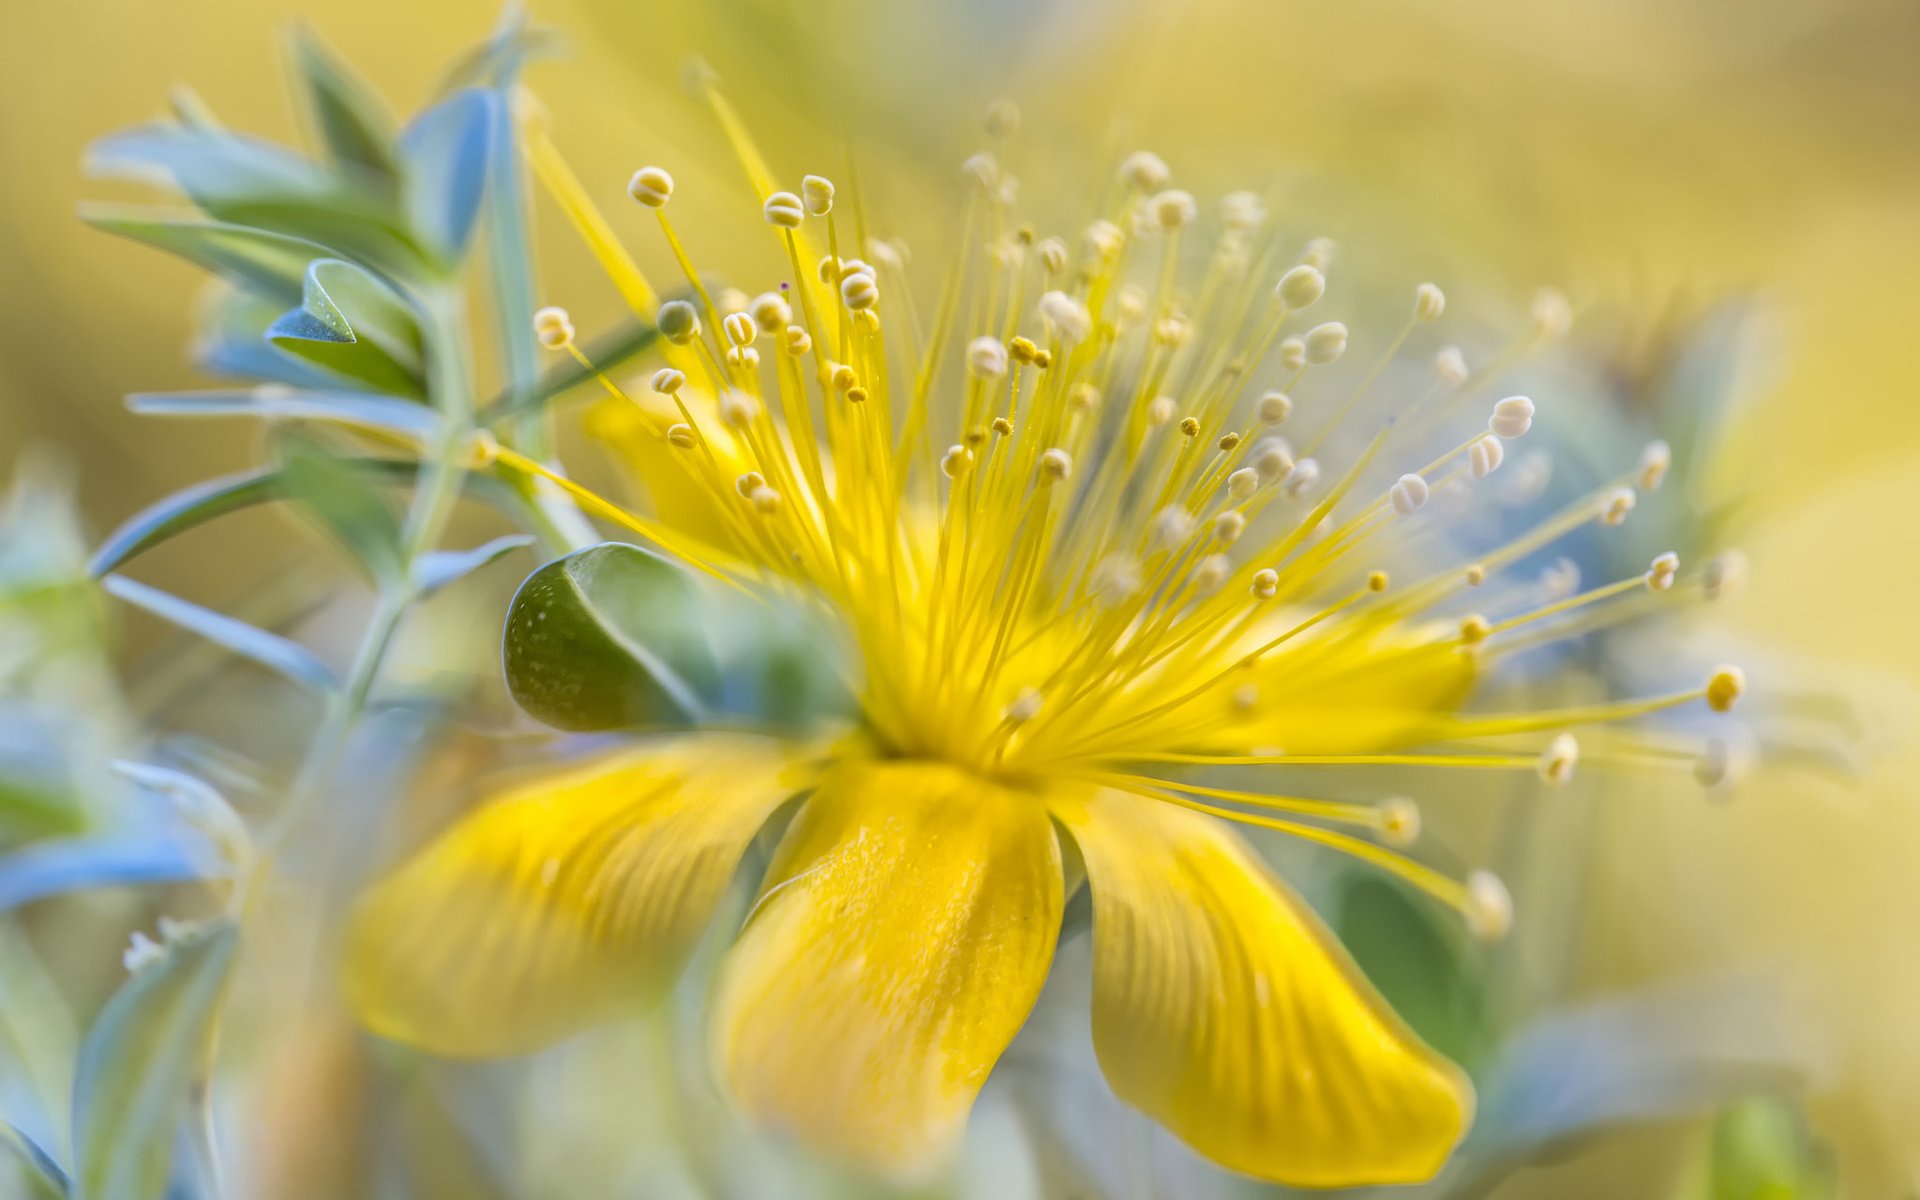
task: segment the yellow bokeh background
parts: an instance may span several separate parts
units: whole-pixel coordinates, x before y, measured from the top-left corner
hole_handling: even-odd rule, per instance
[[[1677,793],[1620,797],[1604,822],[1584,972],[1593,988],[1711,964],[1777,963],[1806,984],[1814,1020],[1830,1035],[1836,1072],[1812,1107],[1819,1131],[1837,1147],[1851,1196],[1894,1196],[1920,1184],[1920,803],[1907,688],[1920,683],[1920,539],[1911,516],[1920,470],[1920,10],[1908,0],[1488,0],[1484,2],[1237,0],[1195,4],[681,5],[555,0],[535,15],[569,33],[569,57],[533,71],[562,146],[586,178],[616,181],[643,158],[673,163],[685,186],[738,184],[676,78],[686,53],[705,52],[776,147],[794,131],[861,142],[880,199],[907,207],[963,154],[975,114],[1000,91],[1020,96],[1034,125],[1104,138],[1116,113],[1199,188],[1263,183],[1275,169],[1340,180],[1339,196],[1520,297],[1542,282],[1564,283],[1592,309],[1643,313],[1738,292],[1768,305],[1776,370],[1734,427],[1719,469],[1722,489],[1746,497],[1755,587],[1725,618],[1739,637],[1780,650],[1773,680],[1845,691],[1888,733],[1859,786],[1796,775],[1767,776],[1722,808]],[[298,135],[280,39],[288,17],[305,17],[403,111],[422,101],[451,55],[485,35],[497,15],[489,0],[70,2],[11,6],[0,61],[9,101],[0,115],[0,469],[53,451],[73,462],[96,531],[171,489],[245,463],[253,434],[240,428],[171,426],[126,415],[121,395],[192,383],[185,357],[196,279],[189,269],[87,229],[73,215],[79,200],[131,194],[83,179],[80,156],[88,139],[154,114],[183,79],[231,123],[278,138]],[[1665,1149],[1634,1143],[1509,1185],[1511,1195],[1627,1195]],[[613,298],[548,220],[546,288],[589,312]],[[234,567],[244,548],[214,537],[165,556],[152,581],[165,586]],[[684,225],[726,267],[725,218],[693,210]]]

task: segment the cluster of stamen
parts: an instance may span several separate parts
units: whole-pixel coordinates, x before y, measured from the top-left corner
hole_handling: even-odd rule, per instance
[[[1205,754],[1179,752],[1257,718],[1279,686],[1260,668],[1280,662],[1293,705],[1362,673],[1462,660],[1482,672],[1495,657],[1644,611],[1655,600],[1718,594],[1739,569],[1732,559],[1687,582],[1675,554],[1659,555],[1643,574],[1578,592],[1578,570],[1487,588],[1524,559],[1584,524],[1619,525],[1667,473],[1672,455],[1656,442],[1631,470],[1474,561],[1401,582],[1377,567],[1454,518],[1456,499],[1497,472],[1537,417],[1532,399],[1506,396],[1459,445],[1412,471],[1383,470],[1387,448],[1439,427],[1530,348],[1565,334],[1572,312],[1562,296],[1544,292],[1522,337],[1476,372],[1456,346],[1433,348],[1424,386],[1371,429],[1356,429],[1366,402],[1418,330],[1444,317],[1445,293],[1425,282],[1357,384],[1333,390],[1326,370],[1359,342],[1340,321],[1303,322],[1326,297],[1335,247],[1318,238],[1293,257],[1253,193],[1226,197],[1203,279],[1183,285],[1183,250],[1201,223],[1199,205],[1155,154],[1135,153],[1120,163],[1102,206],[1076,238],[1038,236],[1012,219],[1013,180],[994,153],[966,160],[963,228],[929,322],[912,306],[903,247],[866,236],[864,213],[844,225],[833,182],[808,174],[797,191],[777,190],[732,111],[714,91],[708,97],[756,185],[784,278],[759,297],[709,295],[669,219],[674,180],[657,166],[635,172],[628,193],[655,214],[690,296],[662,302],[537,133],[533,162],[640,315],[658,326],[668,363],[649,382],[662,405],[637,405],[691,487],[708,497],[724,537],[704,544],[557,481],[701,571],[764,596],[824,606],[856,643],[864,718],[890,753],[946,759],[986,774],[1066,776],[1297,834],[1381,864],[1462,909],[1476,929],[1496,935],[1512,920],[1504,890],[1485,872],[1454,881],[1396,852],[1418,838],[1419,810],[1404,796],[1362,805],[1206,786],[1143,772],[1143,766],[1307,766],[1357,763],[1529,770],[1563,786],[1583,757],[1570,727],[1620,722],[1693,701],[1724,712],[1745,684],[1731,667],[1694,690],[1639,700],[1501,715],[1431,711],[1407,699],[1437,750],[1415,754],[1304,755],[1265,745]],[[1444,615],[1463,588],[1538,598],[1512,616]],[[564,312],[544,308],[535,320],[540,342],[590,365]],[[1659,757],[1623,733],[1585,761],[1604,768]],[[999,105],[988,122],[1002,143],[1019,122]],[[1705,775],[1724,777],[1725,751],[1700,755]],[[1385,846],[1339,829],[1357,825]]]

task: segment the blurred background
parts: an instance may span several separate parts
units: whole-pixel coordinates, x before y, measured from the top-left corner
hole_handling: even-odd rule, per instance
[[[1584,868],[1558,941],[1560,1001],[1569,1006],[1673,983],[1731,989],[1764,977],[1769,1007],[1754,1038],[1794,1066],[1792,1095],[1849,1196],[1920,1196],[1920,815],[1911,687],[1920,682],[1920,543],[1911,516],[1920,467],[1920,9],[1909,0],[1563,0],[1133,3],[776,4],[540,0],[533,16],[565,35],[564,53],[528,71],[579,174],[609,194],[639,162],[667,164],[688,194],[725,193],[732,209],[679,215],[686,237],[722,275],[753,270],[726,241],[744,193],[721,143],[679,82],[690,54],[718,69],[784,174],[815,168],[786,147],[858,145],[871,207],[936,262],[955,165],[978,143],[978,114],[1000,95],[1019,100],[1030,132],[1013,156],[1038,216],[1067,220],[1112,148],[1153,147],[1196,193],[1272,187],[1288,223],[1337,238],[1354,268],[1404,282],[1437,277],[1489,320],[1519,321],[1537,285],[1564,287],[1582,313],[1572,341],[1592,388],[1630,410],[1665,395],[1686,350],[1737,319],[1739,353],[1718,368],[1727,399],[1697,485],[1728,511],[1754,580],[1746,595],[1678,636],[1745,662],[1757,693],[1845,710],[1843,768],[1766,770],[1721,803],[1680,785],[1596,789],[1579,797]],[[172,83],[188,81],[227,122],[282,141],[302,135],[283,53],[288,22],[305,20],[405,113],[421,105],[451,59],[486,36],[499,14],[491,1],[199,0],[166,6],[76,0],[12,7],[0,60],[10,87],[0,126],[0,477],[54,473],[70,481],[91,540],[164,493],[254,461],[258,433],[242,424],[156,422],[126,413],[123,395],[195,384],[187,356],[200,277],[191,268],[89,229],[74,216],[79,201],[135,194],[82,176],[87,142],[161,111]],[[1493,1186],[1501,1197],[1681,1196],[1727,1110],[1683,1104],[1535,1160]],[[141,578],[220,608],[307,558],[285,518],[247,513],[151,555]],[[208,727],[252,720],[245,697],[202,696],[162,630],[117,618],[116,667],[132,670],[125,719]],[[541,222],[542,298],[567,303],[585,328],[616,312],[617,297],[549,212]],[[475,617],[405,656],[420,672],[489,664],[506,579],[461,601]],[[77,1000],[113,976],[120,917],[101,913],[98,961],[63,964]],[[1675,1057],[1713,1056],[1720,1029],[1668,1030]],[[616,207],[613,219],[650,265],[665,261],[637,213]],[[114,691],[105,667],[71,694]],[[325,1086],[303,1097],[325,1112]]]

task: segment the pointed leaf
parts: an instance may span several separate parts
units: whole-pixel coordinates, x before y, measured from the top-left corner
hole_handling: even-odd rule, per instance
[[[302,302],[267,329],[267,339],[280,350],[343,376],[361,381],[384,392],[415,396],[424,396],[424,364],[422,336],[404,300],[383,282],[353,263],[326,257],[309,263],[304,276]]]
[[[166,1186],[172,1142],[210,1034],[214,1010],[227,978],[238,935],[234,922],[223,918],[169,938],[159,960],[140,968],[108,1002],[82,1044],[75,1080],[74,1125],[76,1200],[147,1200],[160,1195]]]
[[[266,331],[285,312],[285,305],[298,299],[276,302],[249,292],[224,287],[207,294],[196,317],[197,336],[192,348],[195,362],[211,374],[251,381],[275,382],[308,390],[328,390],[338,387],[340,380],[328,373],[280,351],[266,341]]]
[[[698,719],[718,689],[717,670],[699,620],[701,598],[692,581],[678,567],[636,546],[604,542],[546,565],[527,579],[509,608],[504,639],[504,663],[508,686],[516,701],[533,717],[558,728],[581,731],[626,728]]]
[[[403,206],[414,235],[436,254],[443,266],[451,265],[465,249],[481,204],[486,181],[493,122],[503,119],[499,97],[491,92],[471,89],[456,93],[414,119],[398,144],[404,171]]]
[[[406,557],[399,518],[383,496],[372,487],[371,481],[348,461],[329,452],[307,438],[291,436],[282,440],[279,448],[285,485],[289,491],[376,584],[391,585],[406,579]]]
[[[276,467],[227,476],[185,489],[153,504],[124,523],[98,548],[89,564],[89,574],[98,577],[117,569],[139,554],[179,534],[229,512],[284,498],[288,494],[282,470]],[[388,486],[413,484],[418,470],[413,462],[394,459],[368,458],[348,460],[353,469],[372,481]],[[463,478],[463,487],[507,507],[515,497],[510,486],[496,476],[469,472]]]
[[[396,434],[411,440],[426,440],[434,435],[438,424],[433,411],[412,402],[378,394],[290,388],[267,384],[253,389],[166,393],[137,393],[127,398],[129,410],[141,415],[196,418],[241,417],[293,421],[317,421]]]
[[[416,589],[422,596],[431,595],[515,550],[532,545],[536,539],[524,534],[503,536],[467,551],[435,551],[422,556],[414,565],[414,581]]]
[[[299,302],[308,262],[330,255],[327,248],[311,241],[266,230],[122,206],[83,206],[82,217],[95,227],[167,251],[225,277],[237,285],[290,304]]]
[[[317,694],[325,695],[337,689],[337,682],[331,670],[310,651],[289,640],[234,618],[202,607],[120,575],[106,575],[101,584],[111,594],[236,653],[283,676]]]
[[[368,86],[354,74],[309,27],[296,27],[293,37],[294,58],[305,86],[308,105],[327,149],[337,163],[359,169],[376,179],[396,180],[399,166],[393,150],[394,124]]]

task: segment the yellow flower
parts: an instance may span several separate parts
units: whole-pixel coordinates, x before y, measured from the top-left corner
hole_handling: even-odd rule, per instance
[[[1361,804],[1195,782],[1192,769],[1387,763],[1571,774],[1578,750],[1564,729],[1703,699],[1724,708],[1741,689],[1737,672],[1676,695],[1556,711],[1466,715],[1460,707],[1483,666],[1528,636],[1700,592],[1669,560],[1635,578],[1527,606],[1527,588],[1508,580],[1502,620],[1459,615],[1460,596],[1570,529],[1625,518],[1639,467],[1479,559],[1399,582],[1378,565],[1410,540],[1434,552],[1448,496],[1488,476],[1533,422],[1533,402],[1509,396],[1456,449],[1413,471],[1384,469],[1397,438],[1493,381],[1443,350],[1423,404],[1351,439],[1371,384],[1401,347],[1445,309],[1439,289],[1422,285],[1379,367],[1331,403],[1313,388],[1348,347],[1345,325],[1301,319],[1323,296],[1332,248],[1318,241],[1292,262],[1255,196],[1229,197],[1202,278],[1184,280],[1181,253],[1208,227],[1155,155],[1127,157],[1075,248],[1030,236],[1011,219],[1012,181],[991,155],[968,160],[966,209],[929,325],[911,307],[902,255],[882,241],[854,259],[849,238],[867,222],[823,177],[780,191],[718,92],[707,94],[764,203],[740,228],[781,251],[787,276],[757,301],[705,293],[670,222],[674,180],[656,167],[635,174],[631,195],[654,213],[697,298],[663,305],[536,126],[527,128],[531,162],[638,313],[660,325],[667,363],[637,400],[618,395],[597,423],[644,469],[657,517],[638,517],[505,448],[501,465],[546,477],[695,570],[772,603],[819,608],[855,648],[859,727],[820,744],[728,731],[666,736],[510,790],[444,835],[365,896],[348,933],[348,992],[368,1026],[450,1057],[526,1052],[624,1010],[676,973],[758,830],[801,797],[720,974],[711,1017],[714,1070],[735,1104],[758,1122],[892,1173],[937,1163],[1043,986],[1069,893],[1091,890],[1096,1051],[1115,1091],[1223,1167],[1294,1185],[1336,1186],[1423,1180],[1441,1168],[1472,1119],[1472,1087],[1393,1013],[1311,911],[1239,838],[1231,822],[1283,831],[1394,871],[1495,936],[1512,916],[1492,875],[1453,879],[1401,854],[1419,825],[1407,800]],[[1548,295],[1517,349],[1561,331],[1566,304]],[[542,342],[585,359],[563,312],[539,317]],[[1288,442],[1296,392],[1311,428]]]

